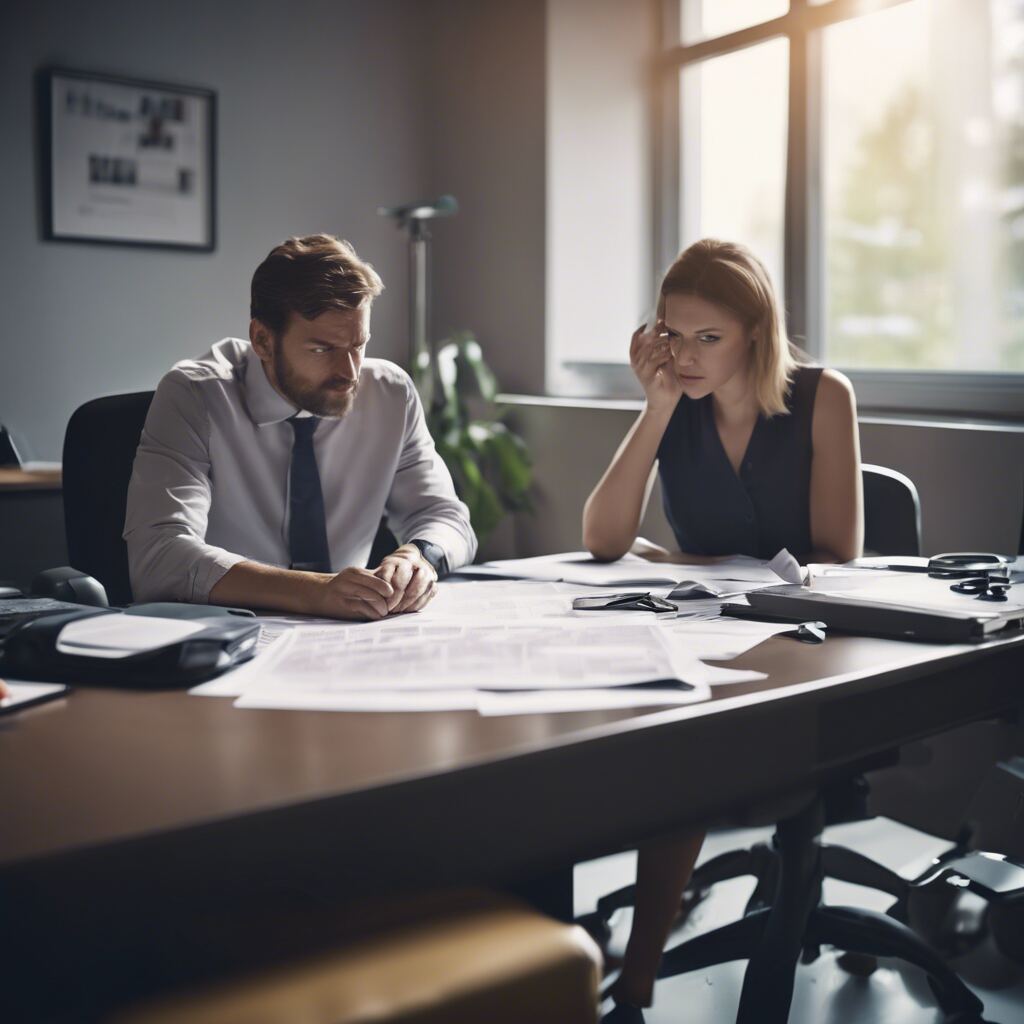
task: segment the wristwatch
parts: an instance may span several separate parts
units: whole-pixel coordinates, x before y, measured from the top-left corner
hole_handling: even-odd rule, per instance
[[[448,575],[450,571],[446,554],[440,546],[432,542],[421,539],[412,539],[409,543],[415,545],[420,551],[422,556],[434,569],[439,580]]]

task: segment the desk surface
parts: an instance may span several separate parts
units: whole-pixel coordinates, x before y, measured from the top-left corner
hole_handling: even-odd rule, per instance
[[[190,841],[236,860],[238,845],[287,830],[296,845],[311,841],[346,862],[363,882],[388,871],[372,859],[395,841],[435,859],[447,836],[487,824],[513,837],[498,857],[461,850],[449,867],[478,876],[527,870],[571,849],[576,857],[599,853],[637,835],[800,784],[820,772],[884,748],[1008,707],[1024,698],[1024,637],[956,648],[855,637],[833,637],[820,647],[774,638],[728,664],[770,673],[764,681],[717,688],[708,703],[668,709],[481,718],[474,713],[380,714],[236,710],[229,699],[80,688],[68,698],[0,720],[0,879],[6,871],[98,855],[117,848],[186,849]],[[616,793],[627,802],[609,815],[606,800]],[[410,837],[409,818],[419,821],[421,830]],[[360,829],[360,844],[352,844],[351,828]]]
[[[767,681],[718,689],[707,703],[663,710],[482,718],[473,713],[363,714],[236,710],[228,699],[81,689],[69,698],[0,719],[0,948],[7,978],[0,988],[0,1019],[38,1019],[43,995],[55,1020],[80,1020],[83,1005],[105,1006],[331,946],[335,927],[362,901],[469,883],[509,885],[565,870],[565,866],[675,827],[740,816],[752,805],[813,786],[895,745],[1019,705],[1024,697],[1024,637],[972,648],[930,646],[855,637],[833,637],[819,648],[776,637],[729,664],[768,671]]]
[[[7,491],[42,490],[60,490],[62,486],[62,471],[58,469],[26,470],[18,468],[0,468],[0,493]]]

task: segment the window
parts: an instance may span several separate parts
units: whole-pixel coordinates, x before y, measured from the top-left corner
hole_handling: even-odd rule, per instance
[[[824,29],[822,42],[825,295],[824,355],[832,362],[851,368],[932,369],[946,371],[1024,371],[1024,9],[1024,4],[914,0]]]
[[[862,405],[883,408],[1024,416],[1024,286],[1024,0],[795,0],[785,5],[769,0],[722,5],[708,0],[664,0],[674,32],[667,51],[669,71],[679,76],[677,174],[667,176],[661,202],[679,224],[677,239],[666,236],[660,258],[666,264],[676,248],[707,234],[744,240],[765,260],[786,303],[791,335],[815,356],[852,374]],[[747,142],[757,160],[737,159]]]
[[[682,125],[680,153],[681,179],[686,183],[680,192],[680,246],[685,246],[702,237],[743,240],[761,256],[778,288],[783,280],[784,209],[788,81],[788,40],[780,38],[684,67],[680,71],[680,104]],[[759,82],[757,91],[751,92],[749,82]]]
[[[708,234],[746,242],[764,259],[785,302],[790,335],[814,356],[851,374],[862,408],[1024,417],[1024,0],[663,0],[662,53],[657,63],[657,99],[652,101],[653,208],[648,276],[650,296],[666,265],[683,245]],[[569,368],[591,393],[624,394],[633,386],[618,333],[603,335],[597,323],[587,337],[603,340],[572,353],[555,337],[548,367]]]

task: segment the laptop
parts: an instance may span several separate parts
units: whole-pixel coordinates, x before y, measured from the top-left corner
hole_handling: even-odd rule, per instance
[[[827,580],[816,580],[812,586],[783,585],[750,592],[746,598],[753,611],[798,621],[819,620],[838,631],[902,639],[947,642],[969,642],[987,639],[1000,632],[1024,628],[1024,587],[1011,588],[1006,602],[990,602],[950,591],[949,581],[929,578],[925,575],[899,575],[881,579],[845,580],[840,584],[831,586]]]

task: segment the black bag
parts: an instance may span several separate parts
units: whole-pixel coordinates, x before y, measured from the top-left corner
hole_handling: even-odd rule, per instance
[[[70,622],[98,615],[127,614],[118,610],[83,607],[34,617],[15,625],[5,637],[0,655],[0,670],[14,678],[144,689],[185,688],[210,679],[255,655],[261,626],[253,617],[227,613],[222,609],[181,606],[186,612],[179,617],[196,618],[204,624],[204,629],[175,643],[120,658],[92,657],[58,650],[57,641],[62,629]],[[166,615],[168,606],[164,605],[150,614]],[[135,606],[131,614],[145,614],[142,606]]]

